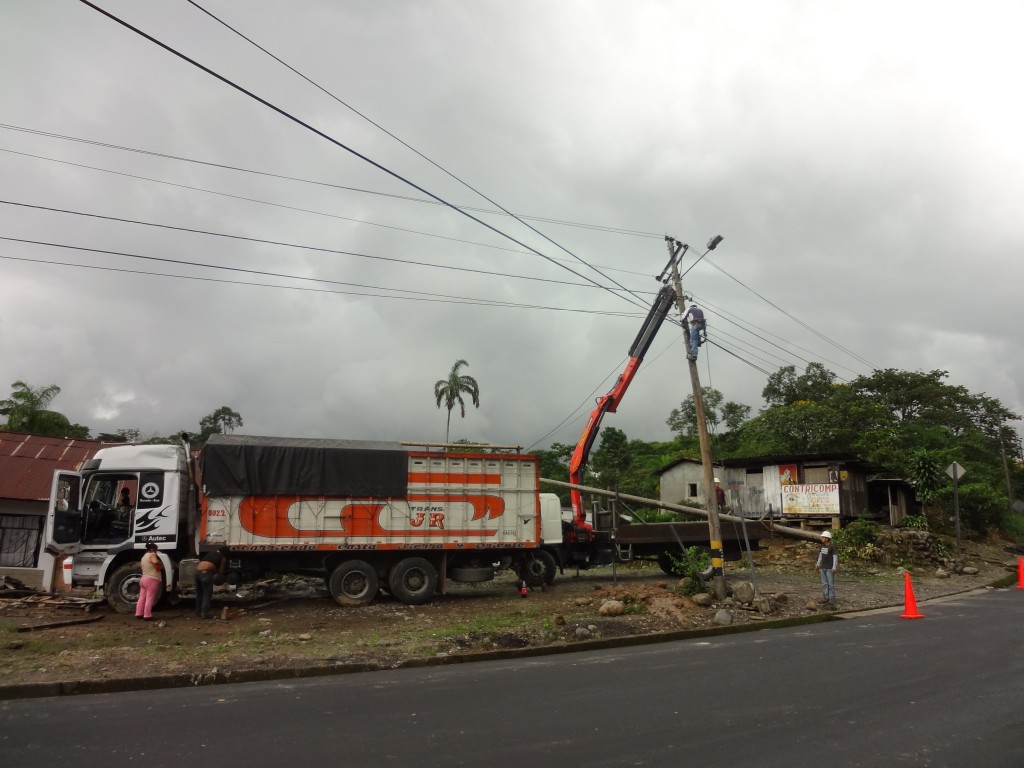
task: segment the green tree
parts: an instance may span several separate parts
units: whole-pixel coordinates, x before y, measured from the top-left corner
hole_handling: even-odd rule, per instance
[[[202,446],[212,434],[227,434],[244,425],[241,415],[227,406],[222,406],[212,413],[202,418],[199,423],[199,434],[193,440],[193,445]]]
[[[114,433],[101,433],[97,435],[95,439],[105,442],[116,443],[135,443],[140,442],[141,432],[138,428],[124,428],[116,430]]]
[[[844,450],[847,435],[842,415],[829,406],[807,401],[801,401],[790,405],[769,408],[742,427],[739,439],[739,452],[744,455],[762,455],[779,453],[800,454],[833,452]]]
[[[445,443],[449,442],[451,413],[457,403],[460,408],[461,416],[465,418],[465,402],[463,398],[464,393],[470,397],[475,407],[479,408],[479,386],[476,380],[471,376],[460,374],[461,368],[468,366],[467,361],[461,359],[456,361],[446,379],[439,379],[434,386],[434,391],[437,407],[441,409],[442,403],[447,410],[446,432]]]
[[[540,469],[540,476],[547,479],[568,482],[568,463],[574,449],[573,445],[555,442],[549,449],[532,451],[538,456]],[[551,486],[546,488],[542,487],[543,491],[556,493],[564,506],[570,506],[570,490]]]
[[[797,376],[795,366],[785,366],[769,376],[767,383],[762,392],[762,396],[769,407],[790,405],[799,401],[823,402],[828,400],[831,396],[836,376],[820,363],[812,362],[807,365],[803,375]]]
[[[969,394],[964,388],[947,385],[943,381],[948,375],[947,371],[935,370],[927,373],[886,369],[874,371],[870,376],[860,376],[851,383],[851,387],[861,395],[870,398],[883,405],[897,422],[923,421],[927,423],[945,423],[951,426],[960,420],[951,418],[964,403]]]
[[[622,430],[612,427],[606,427],[600,433],[600,444],[591,457],[590,468],[594,474],[598,476],[600,485],[609,491],[619,487],[632,462],[632,453],[629,447],[629,441],[626,435]]]
[[[910,475],[916,487],[917,493],[923,504],[927,505],[933,502],[939,490],[946,483],[941,462],[935,453],[922,449],[918,449],[912,454],[910,464]]]
[[[81,425],[71,424],[65,415],[47,408],[60,392],[61,388],[55,384],[47,386],[32,386],[20,380],[13,383],[11,397],[0,401],[0,415],[6,416],[7,422],[2,428],[6,431],[15,431],[50,436],[82,438],[89,438],[89,429]]]
[[[726,400],[719,390],[708,387],[702,387],[701,392],[708,428],[714,432],[721,423],[731,432],[739,428],[749,417],[751,410],[750,406]],[[697,422],[695,401],[692,394],[686,397],[678,408],[671,411],[666,423],[680,438],[697,434]]]
[[[804,375],[798,376],[791,365],[774,373],[762,393],[769,407],[738,430],[738,448],[733,455],[753,455],[775,453],[846,453],[874,461],[895,473],[915,480],[926,506],[931,505],[937,521],[948,521],[952,508],[951,490],[943,475],[934,486],[935,468],[943,469],[954,460],[962,464],[968,479],[960,493],[961,518],[976,535],[997,524],[1008,506],[1018,471],[1003,463],[1003,450],[1012,431],[1006,425],[1021,417],[1005,407],[996,399],[947,383],[948,372],[940,370],[926,372],[882,369],[844,384],[836,384],[834,375],[819,364],[809,364]]]
[[[620,482],[620,491],[645,498],[659,499],[660,477],[658,471],[679,456],[679,446],[677,442],[648,442],[637,439],[629,440],[628,449],[630,456],[630,463]]]

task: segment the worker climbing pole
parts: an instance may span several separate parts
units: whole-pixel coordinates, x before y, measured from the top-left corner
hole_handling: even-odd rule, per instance
[[[684,332],[687,338],[688,360],[695,361],[697,358],[699,346],[706,337],[706,322],[703,311],[696,303],[692,303],[685,311],[682,317]],[[681,300],[685,302],[685,297],[681,295]]]
[[[712,584],[716,599],[723,600],[727,596],[724,572],[724,555],[718,510],[714,490],[714,477],[708,433],[698,370],[696,365],[697,353],[701,334],[705,332],[706,324],[703,311],[694,304],[687,310],[678,265],[690,246],[666,236],[669,253],[669,261],[662,275],[671,270],[677,305],[681,317],[688,354],[689,368],[695,408],[704,479],[705,507],[708,511],[709,536],[712,564]],[[718,234],[707,243],[708,252],[715,249],[723,238]]]

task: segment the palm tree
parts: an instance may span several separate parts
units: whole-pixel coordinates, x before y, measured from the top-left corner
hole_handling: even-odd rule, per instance
[[[457,360],[453,366],[447,378],[439,380],[435,383],[434,392],[438,409],[442,406],[442,401],[448,412],[445,443],[449,442],[451,412],[457,403],[460,407],[462,417],[465,418],[465,403],[463,399],[463,394],[469,394],[475,407],[479,408],[479,385],[473,377],[459,374],[460,369],[469,364],[464,360]]]
[[[9,399],[0,400],[0,415],[7,416],[7,422],[3,428],[7,431],[13,431],[49,435],[59,435],[65,433],[69,426],[69,420],[62,414],[46,409],[61,390],[59,386],[55,385],[33,387],[20,380],[12,384],[12,393]]]

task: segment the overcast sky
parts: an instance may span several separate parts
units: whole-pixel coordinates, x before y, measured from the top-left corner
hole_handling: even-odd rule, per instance
[[[145,436],[197,428],[199,418],[226,404],[242,414],[246,434],[442,442],[446,415],[434,405],[433,386],[462,357],[481,388],[481,407],[453,417],[452,438],[528,447],[575,442],[596,397],[608,391],[621,371],[667,260],[666,234],[690,245],[683,288],[706,308],[712,346],[701,347],[701,381],[758,411],[767,371],[819,360],[845,381],[880,368],[950,371],[948,380],[1024,413],[1022,151],[1021,2],[655,2],[235,0],[167,1],[97,0],[98,6],[329,137],[330,141],[76,0],[0,0],[0,368],[0,398],[14,380],[63,388],[53,407],[95,433],[135,427]],[[604,420],[635,439],[670,440],[666,417],[691,390],[679,327],[666,322],[617,413]],[[306,81],[209,14],[305,75]],[[725,240],[698,263],[711,235]]]

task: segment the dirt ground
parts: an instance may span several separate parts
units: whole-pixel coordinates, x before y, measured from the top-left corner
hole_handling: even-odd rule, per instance
[[[219,592],[214,603],[216,618],[198,621],[191,601],[158,608],[151,623],[113,612],[103,604],[88,606],[0,598],[0,679],[4,685],[145,677],[176,674],[227,679],[244,671],[332,667],[351,664],[386,668],[421,659],[500,649],[568,645],[590,640],[713,627],[727,621],[736,625],[818,614],[827,610],[816,603],[821,589],[813,565],[817,549],[814,543],[776,538],[754,556],[754,570],[727,563],[727,580],[738,598],[742,596],[741,582],[756,584],[757,602],[742,605],[732,598],[722,602],[682,595],[677,578],[665,576],[656,566],[605,568],[560,574],[553,585],[521,597],[511,575],[479,585],[451,585],[450,592],[421,607],[406,606],[385,595],[367,607],[339,608],[315,580]],[[976,574],[937,575],[936,563],[909,564],[914,595],[919,605],[931,598],[983,587],[1016,574],[1017,557],[1000,546],[968,545],[961,566],[978,569]],[[904,605],[904,576],[900,567],[860,562],[842,565],[837,575],[838,612]],[[622,603],[622,615],[602,615],[602,605],[612,599]],[[58,623],[84,620],[88,623],[45,627]]]

